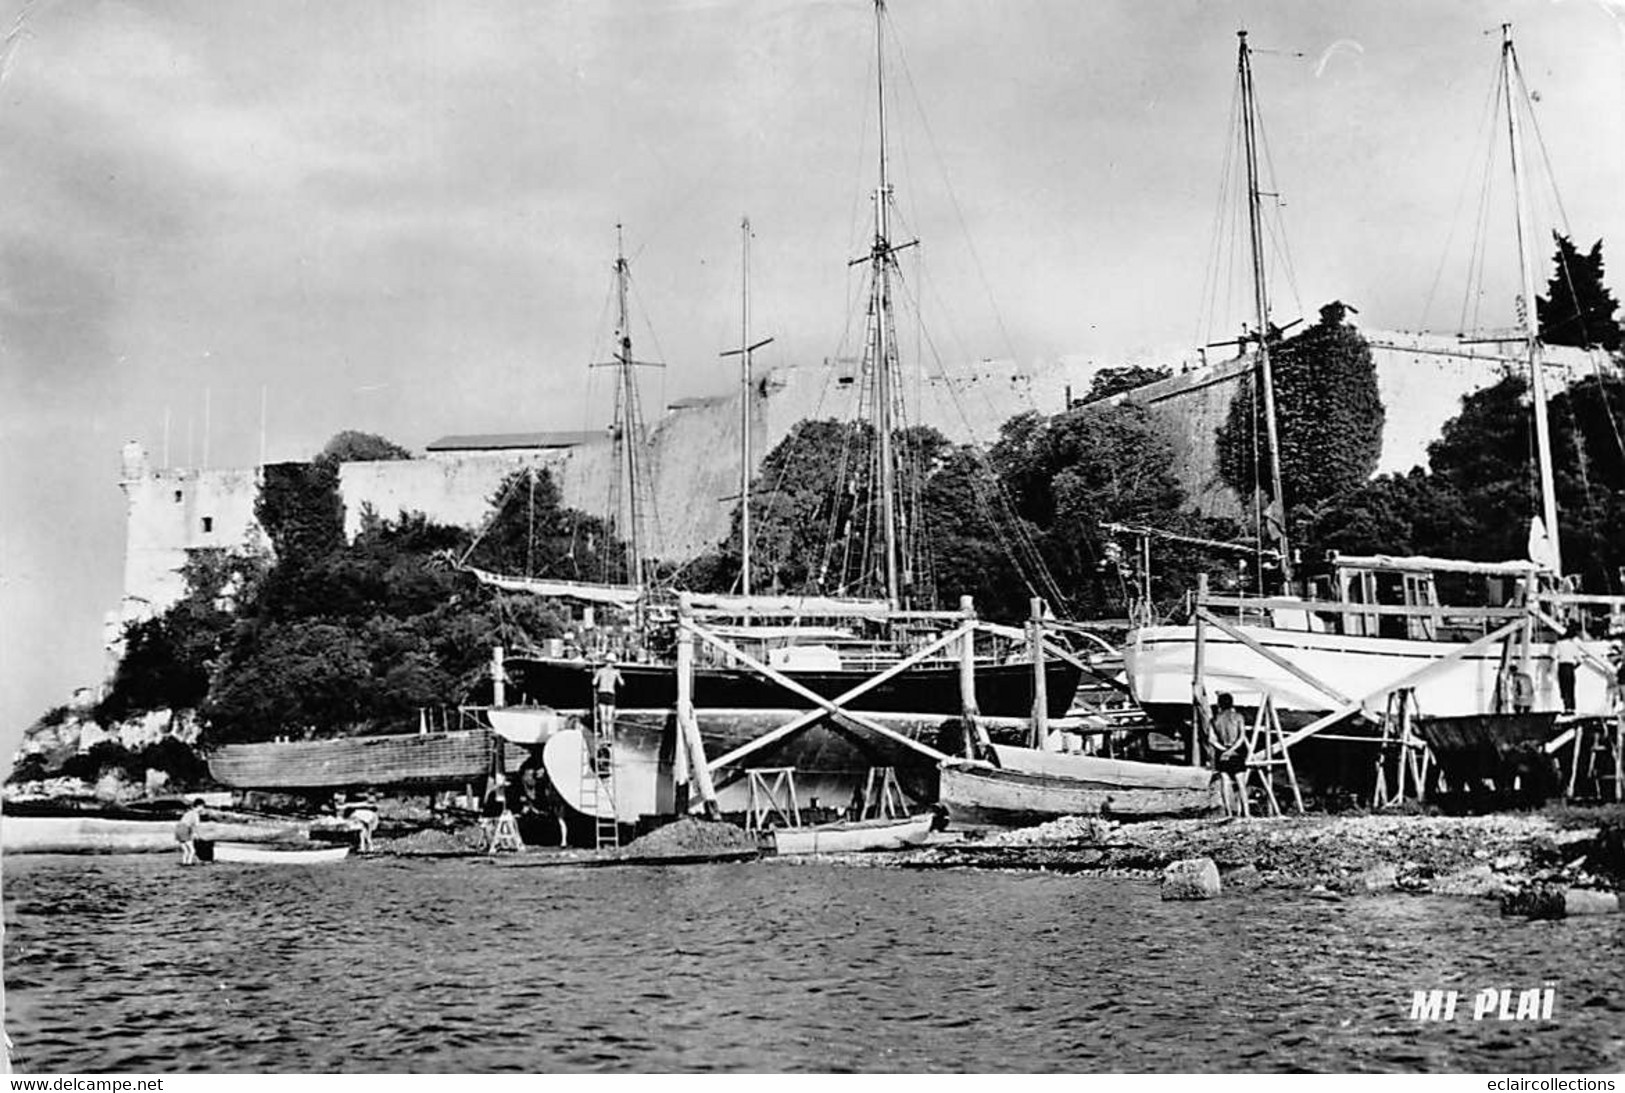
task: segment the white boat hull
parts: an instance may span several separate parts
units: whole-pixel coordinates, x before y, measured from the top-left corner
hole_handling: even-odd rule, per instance
[[[1240,624],[1236,630],[1352,700],[1370,696],[1462,648],[1464,643],[1345,635]],[[1210,702],[1219,692],[1233,693],[1237,706],[1254,709],[1267,692],[1285,721],[1302,723],[1338,707],[1333,699],[1217,627],[1208,626],[1204,635],[1204,677]],[[1136,698],[1154,716],[1164,719],[1189,717],[1195,661],[1194,625],[1142,627],[1131,634],[1125,650],[1126,673]],[[1496,643],[1444,665],[1415,683],[1416,711],[1425,716],[1462,716],[1496,713],[1497,684],[1503,660],[1502,646]],[[1550,643],[1533,643],[1529,654],[1536,694],[1533,712],[1559,712],[1562,707]],[[1604,717],[1612,711],[1609,682],[1601,669],[1589,662],[1582,663],[1576,679],[1577,713]],[[1607,642],[1586,641],[1585,646],[1606,664]],[[1386,700],[1379,692],[1370,707],[1380,712]]]
[[[922,844],[930,834],[935,817],[931,813],[902,820],[870,821],[798,828],[778,828],[773,832],[778,855],[858,852],[901,849]]]
[[[225,842],[215,844],[212,857],[217,862],[260,864],[315,864],[336,862],[344,859],[350,853],[350,847],[344,846],[301,849],[280,848],[253,844]]]
[[[42,817],[5,815],[0,821],[0,848],[6,855],[60,853],[139,853],[176,852],[175,822],[74,817]],[[246,840],[285,837],[298,833],[293,825],[273,825],[205,822],[199,825],[197,837],[210,840],[227,839]]]

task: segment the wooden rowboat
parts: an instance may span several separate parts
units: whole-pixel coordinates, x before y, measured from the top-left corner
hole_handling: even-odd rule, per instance
[[[1212,773],[1206,769],[1053,753],[1020,748],[993,746],[998,765],[975,761],[954,761],[941,766],[940,799],[955,823],[974,825],[1025,826],[1046,822],[1067,815],[1095,815],[1135,819],[1207,815],[1216,811],[1220,803]]]
[[[349,846],[341,846],[314,848],[298,848],[228,842],[214,844],[213,859],[218,862],[265,864],[315,864],[341,861],[351,852]]]
[[[901,849],[922,844],[931,833],[936,816],[927,814],[900,819],[882,819],[839,823],[798,828],[777,828],[772,832],[777,853],[781,855],[858,852]]]

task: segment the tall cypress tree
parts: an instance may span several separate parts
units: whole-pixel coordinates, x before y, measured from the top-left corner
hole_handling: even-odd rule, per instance
[[[1619,351],[1622,341],[1621,328],[1614,316],[1620,304],[1603,282],[1602,241],[1598,240],[1587,254],[1582,254],[1569,238],[1554,232],[1557,249],[1554,256],[1555,270],[1549,282],[1546,296],[1536,300],[1541,339],[1549,344],[1588,347],[1595,345],[1611,352]]]

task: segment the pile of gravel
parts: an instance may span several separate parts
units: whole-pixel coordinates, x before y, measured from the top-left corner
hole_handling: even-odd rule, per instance
[[[454,830],[434,829],[423,829],[401,837],[377,840],[377,849],[403,855],[421,854],[425,855],[476,852],[484,850],[486,841],[484,832],[476,824]]]
[[[1100,818],[1083,816],[1065,816],[1037,826],[990,835],[985,841],[986,845],[1011,846],[1058,846],[1070,844],[1096,845],[1108,841],[1119,825],[1113,821]]]
[[[684,816],[631,842],[622,850],[627,857],[682,857],[742,850],[755,850],[758,846],[756,838],[735,825]]]

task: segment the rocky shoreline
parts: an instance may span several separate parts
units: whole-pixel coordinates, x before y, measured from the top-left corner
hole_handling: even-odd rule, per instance
[[[1038,827],[975,838],[967,834],[900,854],[825,856],[822,861],[913,869],[980,868],[1156,878],[1173,862],[1195,858],[1213,859],[1227,887],[1265,886],[1336,895],[1389,891],[1501,899],[1544,886],[1616,891],[1625,886],[1625,805],[1586,808],[1564,807],[1533,812],[1472,816],[1371,814],[1206,820],[1169,820],[1128,824],[1071,816]]]

